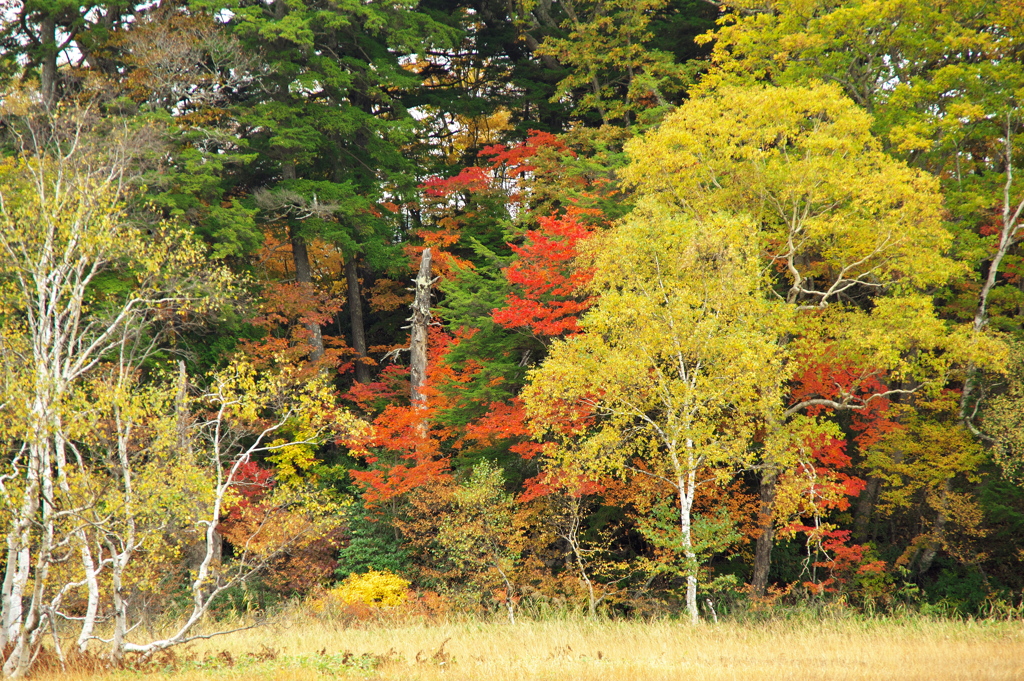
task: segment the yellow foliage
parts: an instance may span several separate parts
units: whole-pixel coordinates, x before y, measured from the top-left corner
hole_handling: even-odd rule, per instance
[[[622,174],[649,201],[666,203],[703,219],[717,210],[748,214],[763,225],[766,251],[788,289],[786,299],[805,307],[824,307],[862,289],[877,291],[914,289],[943,283],[958,272],[958,266],[942,255],[952,239],[943,226],[938,181],[887,156],[871,131],[872,119],[836,87],[819,83],[806,87],[727,87],[685,103],[654,132],[632,140],[625,148],[635,160]]]
[[[355,604],[360,603],[374,607],[392,607],[401,605],[408,599],[410,582],[399,576],[387,571],[376,571],[372,570],[364,574],[352,573],[337,587],[328,592],[331,598],[339,600],[347,604]]]

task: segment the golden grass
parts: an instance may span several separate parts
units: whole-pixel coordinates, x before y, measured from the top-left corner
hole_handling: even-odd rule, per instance
[[[197,661],[178,665],[176,670],[119,671],[99,676],[71,672],[40,678],[121,680],[140,677],[178,681],[259,680],[303,681],[329,678],[376,679],[391,681],[586,681],[707,680],[780,681],[791,679],[867,681],[877,679],[934,681],[947,679],[1024,680],[1024,623],[932,621],[921,619],[894,620],[774,621],[761,624],[706,623],[693,627],[681,622],[590,621],[578,620],[507,623],[447,623],[347,628],[296,616],[253,630],[194,644],[189,654]],[[276,659],[267,659],[266,648],[277,652]],[[264,659],[246,655],[264,650]]]

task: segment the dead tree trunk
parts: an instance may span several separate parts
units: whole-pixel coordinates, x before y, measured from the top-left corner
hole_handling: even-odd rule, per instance
[[[427,368],[427,339],[429,323],[431,318],[430,307],[430,298],[433,281],[431,274],[431,251],[427,247],[422,254],[420,266],[415,282],[415,294],[411,319],[410,358],[410,370],[411,400],[413,404],[421,407],[425,405],[426,397],[422,391],[426,382]]]

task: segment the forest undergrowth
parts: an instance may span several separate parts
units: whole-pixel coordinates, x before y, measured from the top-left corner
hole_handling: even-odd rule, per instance
[[[837,605],[817,609],[749,613],[743,617],[694,625],[678,619],[590,619],[574,616],[523,618],[514,625],[497,619],[449,617],[438,621],[406,621],[383,618],[360,622],[320,616],[302,608],[287,609],[253,628],[166,651],[144,664],[128,659],[117,669],[108,669],[99,657],[70,658],[65,669],[41,659],[35,679],[115,681],[140,678],[191,681],[211,679],[270,679],[295,680],[341,678],[416,681],[600,679],[604,681],[670,679],[900,679],[1024,679],[1024,622],[1019,618],[935,618],[914,613],[867,616]],[[238,620],[239,627],[255,623],[251,620]]]

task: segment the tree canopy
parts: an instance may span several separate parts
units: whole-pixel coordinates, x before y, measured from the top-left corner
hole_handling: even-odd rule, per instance
[[[1024,497],[1021,487],[1024,314],[1021,171],[1024,13],[1020,0],[734,0],[462,1],[192,0],[128,3],[27,0],[0,13],[0,511],[7,547],[0,607],[5,676],[26,676],[42,646],[148,657],[194,637],[199,622],[220,608],[266,607],[362,572],[453,608],[493,610],[514,621],[524,603],[621,614],[682,611],[688,619],[830,599],[867,610],[941,606],[964,615],[1021,592]],[[146,638],[135,624],[163,617],[170,634]]]

